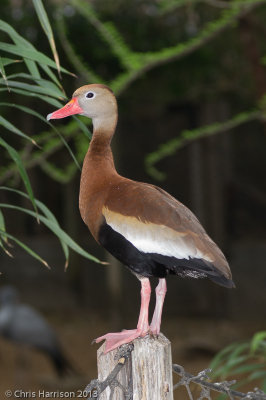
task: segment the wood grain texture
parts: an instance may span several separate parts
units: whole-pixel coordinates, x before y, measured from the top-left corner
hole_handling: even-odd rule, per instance
[[[128,388],[133,395],[133,400],[173,400],[172,363],[171,344],[167,338],[161,333],[158,338],[148,336],[134,340],[134,348],[129,358],[122,369],[118,374],[117,379],[124,388]],[[105,343],[98,350],[97,354],[98,368],[98,379],[101,381],[105,380],[118,363],[116,358],[117,350],[104,354]],[[115,387],[113,400],[127,400],[126,394],[123,394],[119,387]],[[109,386],[100,396],[100,400],[109,400],[110,394]]]

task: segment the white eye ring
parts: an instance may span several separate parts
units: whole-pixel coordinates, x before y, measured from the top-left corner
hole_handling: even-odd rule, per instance
[[[91,91],[90,91],[86,93],[85,96],[86,99],[91,99],[95,97],[95,93]]]

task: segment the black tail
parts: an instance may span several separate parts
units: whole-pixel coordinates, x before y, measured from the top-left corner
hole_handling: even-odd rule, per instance
[[[218,275],[216,276],[208,276],[210,280],[218,284],[227,288],[234,288],[236,287],[233,281],[234,280],[229,279],[222,275]]]
[[[149,255],[156,263],[169,269],[169,273],[178,275],[182,277],[197,278],[208,278],[215,283],[228,288],[234,288],[235,286],[234,282],[229,278],[225,277],[219,269],[215,265],[208,261],[203,259],[194,258],[184,259],[178,259],[174,257],[166,256],[158,254],[153,253]]]

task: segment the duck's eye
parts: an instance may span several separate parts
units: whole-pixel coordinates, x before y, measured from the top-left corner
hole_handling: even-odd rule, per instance
[[[88,92],[87,94],[86,92],[86,98],[92,98],[96,95],[92,92]]]

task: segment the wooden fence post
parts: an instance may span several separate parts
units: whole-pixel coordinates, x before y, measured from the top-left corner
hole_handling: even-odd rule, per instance
[[[129,393],[133,393],[133,400],[173,400],[172,360],[171,348],[171,344],[167,338],[161,333],[157,339],[150,336],[137,339],[133,341],[134,348],[124,366],[119,373],[116,378],[123,388],[127,389]],[[98,372],[98,381],[104,381],[119,362],[115,357],[117,350],[112,351],[104,355],[105,343],[98,350],[97,354]],[[129,398],[122,391],[120,387],[115,386],[114,391],[113,400],[125,400]],[[109,400],[111,390],[108,386],[100,396],[99,400]]]

